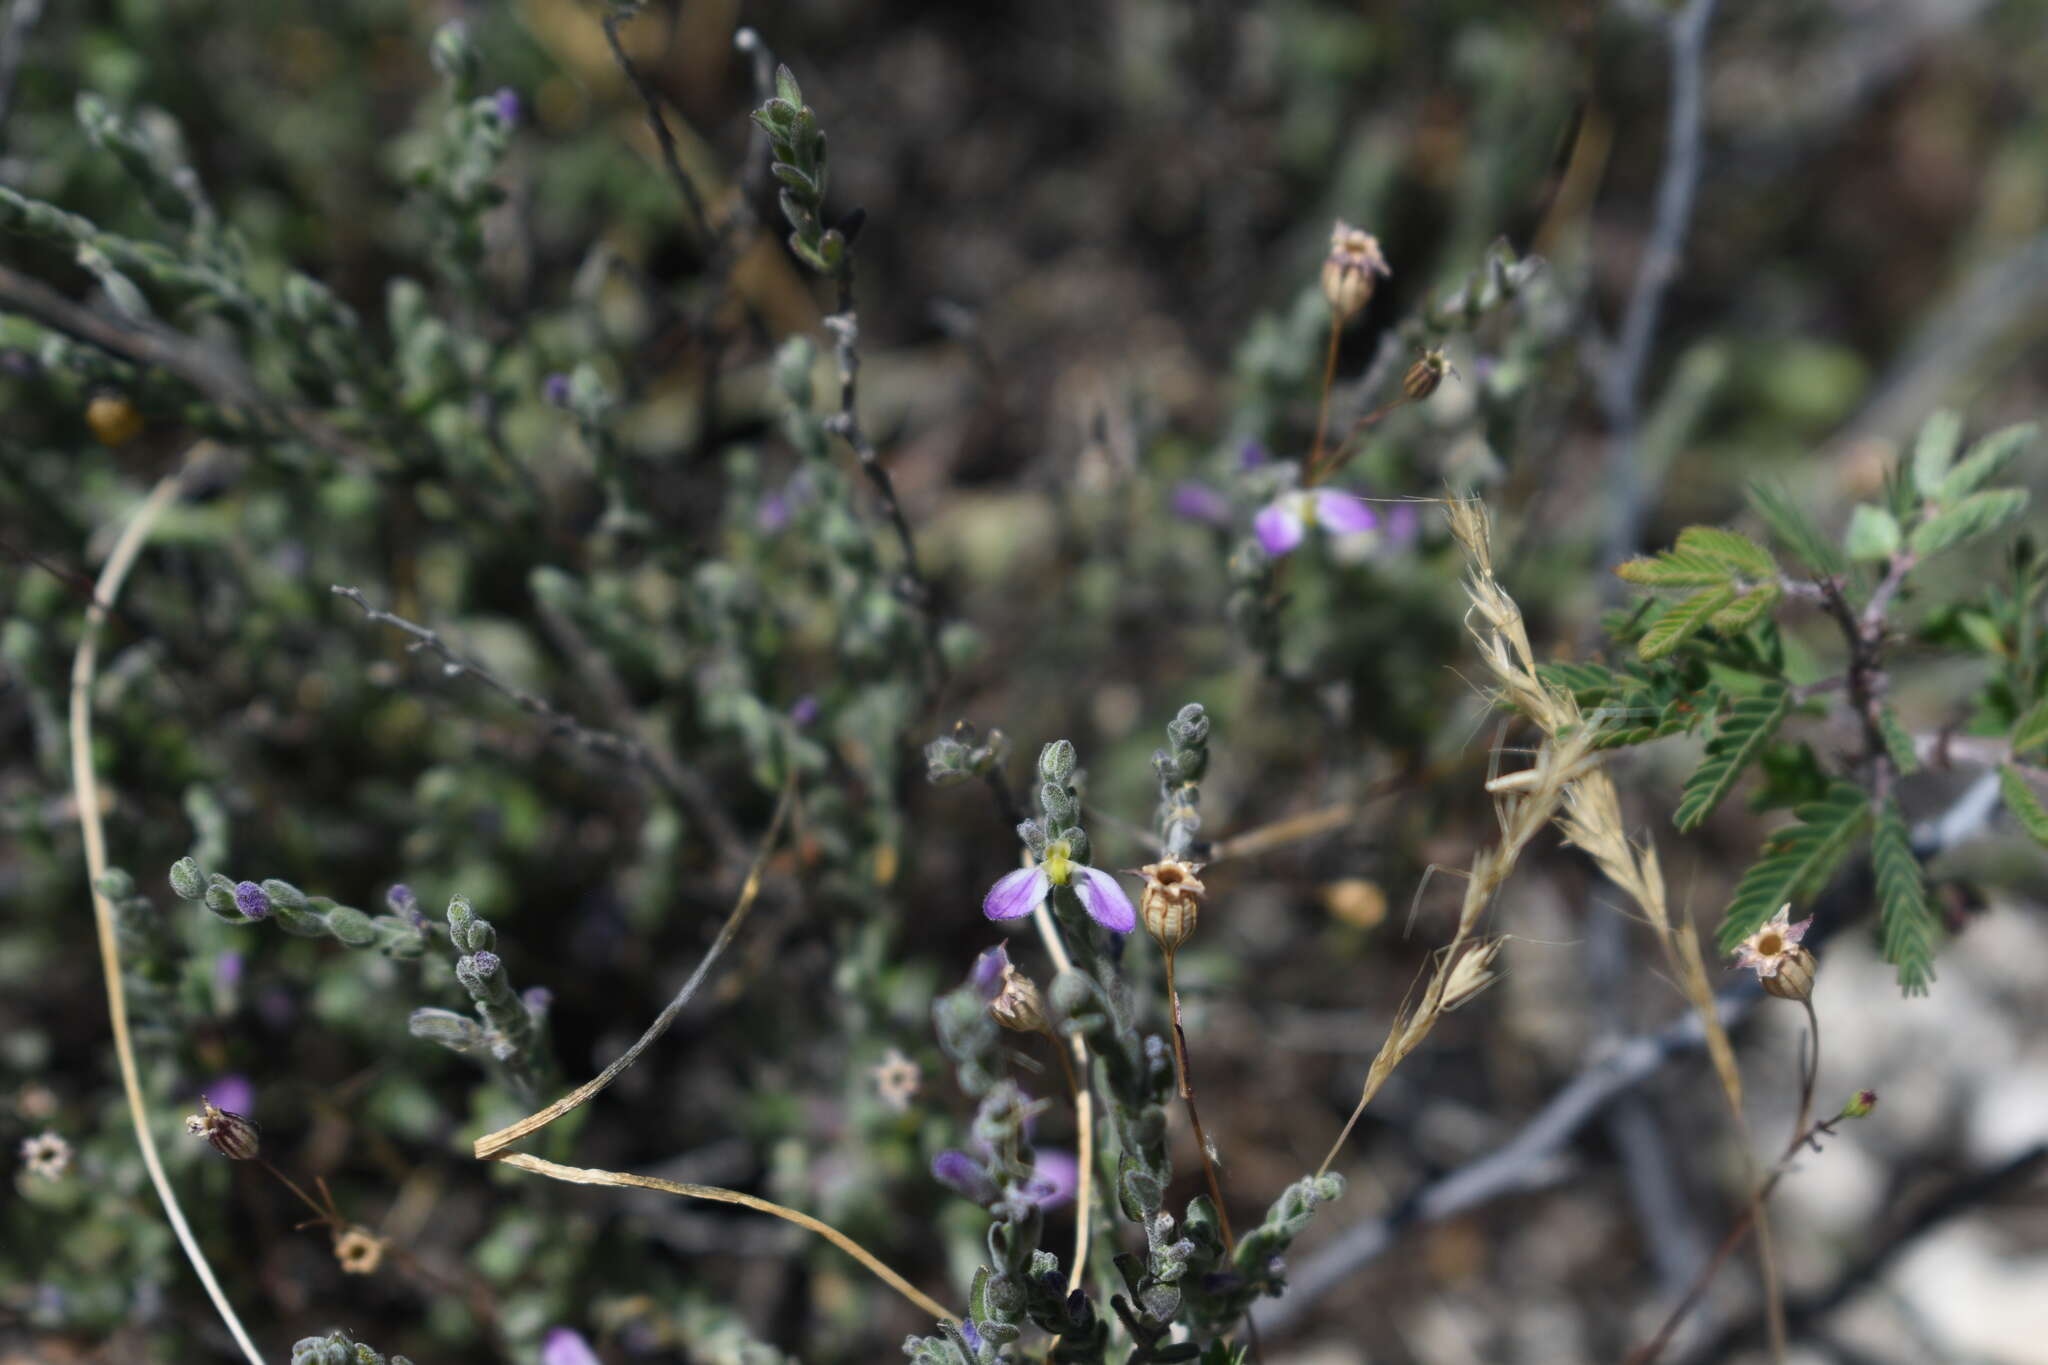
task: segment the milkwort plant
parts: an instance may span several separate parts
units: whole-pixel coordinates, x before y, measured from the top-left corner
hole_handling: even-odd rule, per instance
[[[1914,767],[1986,760],[2023,827],[2048,842],[2041,561],[2023,540],[1994,586],[1923,611],[1929,562],[2014,524],[2026,494],[1988,485],[2026,444],[2019,428],[1963,445],[1958,418],[1931,421],[1901,475],[1834,540],[1767,486],[1754,501],[1771,541],[1704,526],[1622,571],[1650,600],[1608,618],[1609,657],[1540,665],[1476,502],[1446,509],[1471,576],[1465,603],[1449,585],[1436,488],[1497,490],[1545,407],[1569,402],[1575,283],[1502,242],[1388,328],[1356,383],[1337,383],[1339,345],[1407,277],[1369,232],[1341,223],[1295,304],[1247,329],[1227,428],[1212,440],[1159,435],[1137,487],[1160,512],[1117,523],[1086,569],[1005,603],[1099,625],[1102,581],[1159,582],[1162,618],[1226,616],[1277,693],[1236,708],[1249,726],[1316,713],[1413,749],[1446,725],[1435,666],[1461,653],[1464,605],[1488,685],[1538,731],[1529,763],[1486,784],[1501,835],[1472,854],[1454,928],[1393,1020],[1322,1166],[1276,1192],[1244,1185],[1202,1118],[1202,1038],[1183,1024],[1175,955],[1233,908],[1204,900],[1230,844],[1202,836],[1212,715],[1183,707],[1151,760],[1158,801],[1141,871],[1108,858],[1117,833],[1066,739],[1040,749],[1026,813],[1010,786],[1008,737],[960,725],[925,750],[935,785],[985,788],[1005,828],[965,853],[905,814],[903,745],[982,651],[919,543],[864,397],[854,271],[863,218],[836,205],[822,117],[756,37],[758,155],[786,231],[785,298],[815,278],[832,298],[816,328],[750,351],[753,317],[776,295],[735,278],[762,228],[744,185],[706,194],[623,41],[619,8],[601,26],[643,107],[677,202],[604,194],[607,240],[542,280],[503,228],[541,104],[489,74],[517,53],[452,24],[427,46],[440,88],[382,153],[403,182],[382,302],[295,268],[293,244],[213,202],[166,115],[88,95],[76,100],[77,158],[128,198],[88,217],[14,184],[0,186],[0,226],[90,287],[92,307],[18,290],[0,320],[9,391],[80,426],[76,498],[0,469],[81,546],[97,524],[146,525],[122,492],[134,472],[183,459],[192,500],[153,523],[167,562],[126,594],[31,574],[0,641],[31,702],[37,765],[66,768],[62,652],[86,603],[132,640],[75,688],[102,722],[82,747],[122,777],[109,811],[120,840],[160,850],[186,914],[164,914],[125,871],[100,876],[148,1115],[197,1111],[167,1164],[230,1283],[256,1285],[270,1268],[236,1229],[288,1225],[236,1173],[293,1145],[326,1155],[312,1196],[286,1161],[277,1175],[332,1234],[339,1271],[402,1297],[441,1350],[564,1365],[673,1350],[757,1363],[779,1359],[681,1261],[731,1252],[739,1226],[635,1211],[632,1238],[533,1174],[735,1204],[816,1235],[817,1339],[850,1353],[877,1319],[839,1254],[855,1258],[935,1323],[903,1348],[923,1362],[1244,1360],[1251,1313],[1284,1292],[1293,1244],[1345,1186],[1334,1162],[1391,1072],[1500,978],[1505,937],[1488,918],[1517,863],[1553,825],[1641,911],[1702,1024],[1732,1108],[1742,1085],[1706,964],[1603,765],[1616,748],[1705,732],[1707,756],[1676,802],[1679,831],[1694,834],[1752,769],[1759,803],[1794,812],[1738,888],[1720,937],[1769,993],[1812,1007],[1822,929],[1799,913],[1867,840],[1886,951],[1907,990],[1926,990],[1939,929],[1907,820]],[[181,1359],[190,1333],[160,1315],[175,1250],[146,1209],[128,1137],[24,1086],[23,1177],[34,1297],[0,1303],[43,1328],[108,1331],[143,1322]],[[608,1101],[636,1106],[629,1126],[596,1121],[558,1090],[584,1056],[558,1049],[546,982],[602,1000],[608,1041],[648,958],[694,954],[716,989],[680,992],[628,1059],[672,1021],[725,1024],[678,1087],[642,1068]],[[1892,702],[1906,644],[1970,659],[1986,675],[1961,728],[1916,734]],[[914,866],[944,869],[946,893],[913,911],[1003,935],[948,993],[904,923],[902,877]],[[440,923],[394,885],[380,914],[216,868],[269,867],[356,896],[370,864],[453,893]],[[968,1232],[976,1265],[934,1301],[866,1249],[925,1243],[930,1228]],[[1785,1157],[1756,1171],[1731,1239],[1748,1234],[1792,1159],[1874,1101],[1815,1120],[1813,1056]],[[646,220],[681,217],[690,269],[680,290],[651,287],[630,245]],[[100,808],[9,811],[53,869],[77,861],[55,830]],[[347,1318],[375,1301],[301,1271],[289,1310]],[[651,1133],[662,1155],[701,1144],[658,1176],[565,1165],[574,1136],[621,1163],[647,1160]],[[294,1363],[384,1359],[340,1331],[293,1345]],[[574,166],[525,191],[559,213],[600,173]],[[1834,665],[1790,647],[1802,615],[1840,631]],[[478,1064],[467,1109],[453,1101],[437,1047]],[[1297,731],[1240,760],[1303,760]],[[721,376],[755,405],[720,426]],[[652,371],[667,347],[683,350],[687,383]],[[742,1250],[794,1262],[793,1244],[764,1236]],[[1080,650],[1061,656],[1062,697],[1078,689]],[[774,969],[827,987],[759,990]],[[943,1056],[962,1102],[925,1082]],[[1103,787],[1134,789],[1121,753]]]

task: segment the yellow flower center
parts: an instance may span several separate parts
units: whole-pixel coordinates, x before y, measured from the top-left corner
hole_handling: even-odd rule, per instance
[[[1757,946],[1758,953],[1763,956],[1774,956],[1784,951],[1785,945],[1782,936],[1775,932],[1768,932],[1759,938]]]
[[[1064,839],[1048,843],[1041,865],[1049,880],[1055,885],[1065,886],[1070,883],[1075,865],[1071,857],[1071,846]]]

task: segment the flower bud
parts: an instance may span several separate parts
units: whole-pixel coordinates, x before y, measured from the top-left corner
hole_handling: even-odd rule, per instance
[[[223,1110],[202,1095],[200,1113],[186,1117],[187,1134],[205,1137],[215,1150],[232,1160],[250,1160],[258,1155],[260,1130],[254,1121],[242,1115]]]
[[[1140,917],[1146,928],[1164,952],[1173,953],[1191,937],[1196,927],[1201,896],[1206,888],[1197,876],[1201,866],[1171,858],[1138,869],[1145,881],[1140,898]]]
[[[1875,1109],[1878,1099],[1877,1093],[1873,1090],[1863,1089],[1855,1093],[1844,1107],[1841,1116],[1845,1118],[1860,1118],[1868,1116]]]
[[[204,898],[207,885],[205,876],[195,861],[189,857],[178,859],[170,869],[169,880],[174,893],[184,900],[195,901]]]
[[[1322,267],[1321,282],[1323,293],[1339,323],[1349,320],[1365,308],[1373,292],[1377,277],[1388,275],[1390,271],[1376,239],[1370,234],[1339,221],[1333,228],[1330,251]]]
[[[996,994],[989,1004],[990,1014],[1002,1028],[1025,1033],[1051,1033],[1044,1007],[1042,995],[1034,982],[1011,966],[1006,966]]]
[[[125,445],[141,433],[144,423],[141,413],[127,398],[111,394],[101,394],[91,400],[86,410],[85,419],[95,438],[104,445],[114,447]]]

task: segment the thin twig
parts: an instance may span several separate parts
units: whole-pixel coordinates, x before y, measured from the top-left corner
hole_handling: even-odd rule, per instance
[[[437,631],[369,604],[364,594],[353,586],[331,585],[331,592],[354,603],[370,621],[388,625],[414,638],[408,652],[427,651],[442,659],[445,676],[470,675],[542,722],[550,733],[584,748],[636,766],[653,778],[667,793],[687,806],[729,867],[743,866],[748,856],[745,841],[703,776],[636,738],[590,727],[533,693],[507,683],[451,647]]]
[[[850,253],[845,257],[838,276],[838,311],[824,319],[824,326],[833,335],[841,394],[840,410],[826,419],[825,428],[847,442],[881,502],[899,544],[904,563],[901,593],[921,615],[927,655],[935,683],[943,687],[948,673],[939,644],[935,596],[921,566],[915,540],[890,475],[860,423],[858,414],[859,324],[854,305],[854,267]]]
[[[111,903],[98,887],[109,867],[97,783],[92,761],[91,693],[96,673],[98,639],[109,611],[156,521],[178,496],[186,472],[199,462],[190,455],[186,464],[161,480],[127,523],[102,569],[74,659],[70,688],[70,741],[74,795],[84,848],[115,1050],[133,1129],[150,1179],[179,1242],[230,1334],[252,1365],[262,1365],[262,1358],[224,1293],[191,1230],[165,1172],[153,1137],[130,1032],[121,959]]]
[[[619,26],[633,16],[633,11],[613,10],[602,19],[602,26],[615,62],[633,87],[643,106],[648,126],[656,138],[667,174],[690,212],[696,228],[715,250],[720,236],[713,227],[700,194],[680,163],[675,140],[668,126],[659,96],[646,82],[624,49],[618,33]]]
[[[577,1108],[605,1089],[671,1026],[735,936],[759,895],[766,865],[794,804],[795,775],[792,771],[734,905],[715,940],[684,985],[633,1045],[596,1077],[536,1113],[475,1140],[474,1155],[481,1160],[498,1159],[504,1148]]]
[[[1705,40],[1716,0],[1688,0],[1684,8],[1669,19],[1666,37],[1670,49],[1671,91],[1665,159],[1657,191],[1653,224],[1615,343],[1599,347],[1594,367],[1595,390],[1610,432],[1606,471],[1611,507],[1605,557],[1612,564],[1631,555],[1639,538],[1647,496],[1636,460],[1642,384],[1667,287],[1676,273],[1690,223],[1701,170]]]
[[[1179,1095],[1188,1113],[1203,1171],[1217,1215],[1226,1253],[1235,1252],[1235,1240],[1210,1143],[1203,1128],[1190,1079],[1181,1010],[1175,982],[1175,949],[1164,950],[1165,987],[1169,1002]]]

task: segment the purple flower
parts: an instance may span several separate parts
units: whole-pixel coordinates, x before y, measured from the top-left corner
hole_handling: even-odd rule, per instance
[[[241,982],[244,969],[244,957],[240,952],[227,951],[217,954],[214,965],[214,975],[217,986],[224,990],[231,990]]]
[[[204,1094],[219,1109],[235,1114],[248,1115],[254,1107],[254,1093],[252,1084],[246,1076],[238,1073],[232,1073],[218,1078],[205,1087]]]
[[[975,1203],[985,1206],[993,1203],[999,1195],[996,1186],[982,1165],[966,1152],[949,1149],[938,1154],[931,1163],[931,1172],[935,1179]]]
[[[1226,525],[1232,518],[1231,504],[1225,495],[1208,485],[1193,481],[1184,481],[1175,487],[1170,496],[1170,507],[1177,516],[1187,520],[1216,525]]]
[[[1239,463],[1242,470],[1249,471],[1266,465],[1270,460],[1270,454],[1261,442],[1249,439],[1240,449]]]
[[[1316,489],[1286,493],[1260,511],[1254,521],[1255,534],[1267,555],[1277,558],[1288,554],[1302,543],[1310,526],[1318,523],[1334,534],[1347,535],[1375,530],[1379,521],[1368,506],[1358,498],[1328,490]]]
[[[1026,1196],[1041,1209],[1048,1210],[1060,1207],[1072,1201],[1078,1187],[1079,1166],[1073,1154],[1057,1150],[1041,1150],[1036,1153],[1033,1173],[1026,1186]]]
[[[1002,982],[1010,966],[1006,948],[1000,944],[979,955],[970,971],[969,983],[984,1002],[992,1001],[1000,991]]]
[[[572,1328],[558,1326],[549,1329],[543,1341],[540,1365],[602,1365],[598,1357],[583,1336]]]
[[[509,127],[519,124],[522,107],[520,97],[516,91],[509,87],[500,87],[493,96],[493,107],[500,121]]]
[[[979,1352],[982,1346],[982,1338],[972,1321],[963,1319],[959,1325],[962,1336],[971,1348]]]
[[[758,506],[755,518],[757,529],[763,533],[771,535],[780,531],[787,525],[790,518],[790,500],[783,494],[778,492],[767,495]]]
[[[526,988],[521,994],[521,1000],[530,1013],[543,1016],[551,1007],[554,997],[553,991],[543,985]]]
[[[245,880],[236,885],[233,892],[234,901],[238,909],[247,919],[256,920],[267,918],[271,912],[272,907],[268,896],[258,884]]]
[[[393,884],[386,892],[386,905],[392,913],[404,919],[418,929],[424,929],[427,920],[419,907],[416,895],[408,884]]]
[[[570,395],[570,381],[567,375],[558,372],[548,374],[543,382],[543,394],[547,402],[558,407],[567,407]]]
[[[993,920],[1014,919],[1031,913],[1048,898],[1054,886],[1071,886],[1092,919],[1116,933],[1129,933],[1136,925],[1135,907],[1113,875],[1072,860],[1070,845],[1062,839],[1049,842],[1042,859],[1033,867],[1021,868],[1000,878],[986,895],[983,908],[986,916]]]
[[[805,694],[792,705],[789,712],[789,717],[792,723],[799,728],[807,728],[816,722],[821,710],[820,704],[812,694]]]

